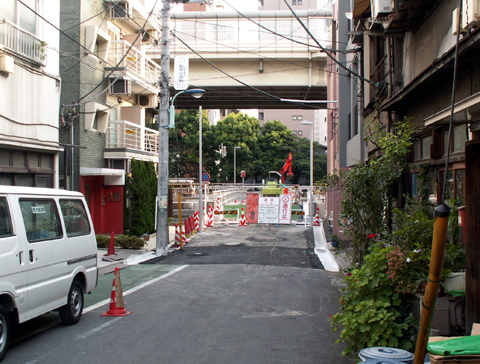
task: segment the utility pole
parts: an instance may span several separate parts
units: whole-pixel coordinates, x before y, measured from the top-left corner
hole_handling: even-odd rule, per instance
[[[167,249],[169,234],[167,200],[168,192],[168,157],[169,159],[168,150],[169,102],[170,95],[169,90],[170,68],[169,38],[170,0],[163,0],[162,15],[161,64],[160,89],[160,107],[158,119],[159,125],[159,143],[158,176],[158,191],[157,189],[158,202],[156,208],[158,209],[157,218],[156,251],[156,256],[164,256],[168,254]]]

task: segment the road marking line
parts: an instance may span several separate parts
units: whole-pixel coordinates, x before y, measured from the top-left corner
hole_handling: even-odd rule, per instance
[[[82,335],[78,335],[77,338],[77,340],[82,339],[84,339],[89,336],[112,324],[119,320],[123,318],[124,317],[118,317],[101,325],[89,331]]]
[[[174,274],[175,273],[180,271],[189,266],[190,265],[185,265],[178,267],[171,271],[163,275],[143,283],[123,293],[123,296],[126,296],[139,290],[153,283],[157,282]],[[110,302],[110,299],[106,299],[94,305],[88,307],[83,310],[83,314],[94,310]]]

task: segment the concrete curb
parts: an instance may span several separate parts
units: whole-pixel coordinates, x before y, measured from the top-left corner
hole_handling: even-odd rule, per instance
[[[320,226],[313,226],[313,230],[315,245],[315,252],[319,258],[326,271],[336,273],[340,271],[339,266],[327,243],[324,228],[322,223]]]

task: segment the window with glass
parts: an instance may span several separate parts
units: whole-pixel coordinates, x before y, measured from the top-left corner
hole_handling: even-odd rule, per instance
[[[301,130],[299,130],[298,133],[299,136],[302,136],[303,135],[303,131]]]
[[[424,137],[414,141],[413,144],[414,160],[430,159],[430,152],[432,141],[432,136],[430,135],[425,137]]]
[[[445,196],[445,201],[448,205],[451,199],[455,199],[457,206],[461,206],[465,204],[465,194],[464,190],[465,178],[465,169],[461,168],[456,169],[449,169],[447,175],[446,181]],[[441,170],[439,177],[439,188],[438,193],[440,197],[444,189],[443,188],[445,172]]]
[[[68,199],[61,199],[60,204],[63,216],[64,223],[66,230],[67,236],[72,237],[90,234],[91,230],[86,211],[85,207],[82,200]]]
[[[469,140],[468,129],[468,124],[462,124],[464,125],[459,125],[452,128],[453,138],[452,136],[451,150],[450,148],[451,153],[459,152],[463,151],[465,147],[465,143]],[[447,154],[449,138],[449,132],[450,131],[446,130],[443,135],[444,143],[444,155]]]
[[[10,215],[8,203],[6,197],[0,197],[0,238],[11,236],[13,235],[13,229],[11,217]]]
[[[35,35],[37,33],[36,24],[36,17],[35,13],[38,9],[37,6],[38,0],[23,0],[20,2],[17,0],[0,0],[0,13],[6,20]]]
[[[49,240],[62,238],[63,234],[57,206],[53,199],[27,199],[21,198],[19,202],[28,241],[33,243],[45,240]]]

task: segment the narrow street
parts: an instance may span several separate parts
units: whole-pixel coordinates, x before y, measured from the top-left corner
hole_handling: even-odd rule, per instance
[[[32,335],[13,344],[4,363],[64,363],[106,362],[127,363],[316,363],[328,364],[351,363],[349,359],[340,356],[342,344],[335,345],[337,334],[332,333],[328,317],[339,309],[339,290],[330,283],[329,275],[313,253],[311,230],[302,226],[270,226],[226,227],[208,229],[185,246],[185,250],[173,252],[166,257],[157,257],[136,266],[130,266],[120,270],[125,294],[125,308],[133,313],[125,317],[105,317],[100,315],[108,310],[108,304],[89,307],[78,325],[70,327],[61,326],[54,316],[41,335]],[[100,283],[94,294],[104,298],[110,294],[113,274],[100,276]]]

